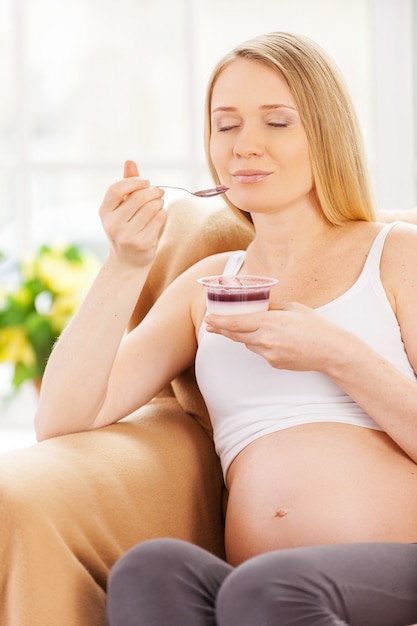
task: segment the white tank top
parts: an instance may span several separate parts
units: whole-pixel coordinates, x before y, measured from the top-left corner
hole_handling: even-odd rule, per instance
[[[199,335],[199,344],[196,357],[196,375],[198,384],[207,406],[212,423],[215,447],[221,461],[224,477],[235,456],[248,444],[265,435],[297,425],[318,422],[338,422],[380,430],[380,426],[364,412],[360,406],[331,379],[322,373],[313,371],[300,372],[273,368],[264,358],[254,353],[241,344],[219,335],[206,332],[206,325],[203,321]],[[375,238],[360,276],[351,288],[334,300],[318,308],[319,313],[359,337],[410,379],[417,380],[415,373],[406,355],[398,322],[388,300],[380,278],[380,260],[386,236],[395,223],[384,226]],[[237,251],[230,255],[223,274],[237,274],[245,258],[245,251]]]

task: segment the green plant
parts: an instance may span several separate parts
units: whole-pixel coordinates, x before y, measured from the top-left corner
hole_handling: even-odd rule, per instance
[[[27,380],[39,381],[43,375],[47,360],[55,342],[78,308],[98,269],[98,261],[93,255],[74,245],[56,246],[42,245],[32,257],[19,263],[17,279],[13,287],[0,291],[0,362],[13,363],[13,385],[16,390]]]

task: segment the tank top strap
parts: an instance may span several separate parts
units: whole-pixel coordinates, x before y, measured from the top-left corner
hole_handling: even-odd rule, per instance
[[[241,268],[244,262],[246,254],[246,250],[238,250],[231,253],[227,261],[223,271],[223,275],[229,275],[229,276],[237,274]]]
[[[382,253],[387,235],[391,231],[393,227],[399,223],[399,220],[391,223],[385,224],[375,238],[370,249],[360,278],[366,278],[369,274],[379,276],[379,270]]]

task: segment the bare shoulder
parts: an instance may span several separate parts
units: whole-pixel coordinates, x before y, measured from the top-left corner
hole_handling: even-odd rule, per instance
[[[391,229],[387,236],[384,247],[382,263],[398,267],[398,263],[405,268],[410,264],[414,265],[417,261],[417,225],[401,222],[397,222]]]
[[[391,238],[402,237],[408,237],[415,238],[417,235],[417,225],[415,224],[405,222],[401,221],[396,222],[392,223],[392,227],[389,235]],[[387,224],[381,224],[381,226],[385,226]]]

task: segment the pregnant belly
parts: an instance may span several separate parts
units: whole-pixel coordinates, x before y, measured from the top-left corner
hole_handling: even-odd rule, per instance
[[[417,465],[395,445],[389,437],[382,432],[354,426],[337,424],[311,424],[291,428],[261,438],[246,447],[234,461],[229,470],[227,479],[229,490],[226,520],[226,551],[229,562],[235,565],[250,557],[263,552],[281,548],[328,543],[372,541],[417,542]]]

